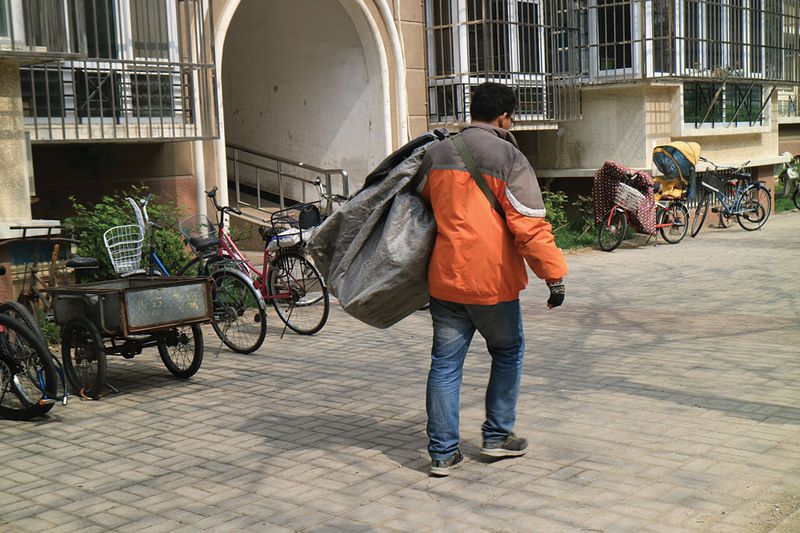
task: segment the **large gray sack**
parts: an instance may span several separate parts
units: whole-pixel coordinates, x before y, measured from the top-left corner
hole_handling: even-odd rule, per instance
[[[308,242],[308,249],[316,266],[325,279],[329,290],[348,314],[369,325],[380,328],[387,328],[409,315],[428,302],[427,268],[436,235],[436,225],[430,208],[414,189],[416,185],[415,175],[421,163],[427,145],[418,148],[390,171],[385,178],[369,185],[327,218]]]

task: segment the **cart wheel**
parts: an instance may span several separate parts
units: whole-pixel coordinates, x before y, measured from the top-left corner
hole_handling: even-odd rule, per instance
[[[175,376],[182,379],[186,379],[194,375],[199,369],[202,363],[204,350],[202,330],[198,325],[177,328],[167,331],[158,339],[158,350],[165,367]]]
[[[104,388],[107,369],[106,355],[102,338],[94,324],[87,317],[77,317],[68,322],[62,333],[62,356],[65,373],[76,394],[98,400]]]

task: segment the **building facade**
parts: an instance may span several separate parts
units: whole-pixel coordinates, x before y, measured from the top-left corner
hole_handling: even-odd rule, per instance
[[[785,159],[779,156],[779,135],[794,119],[798,81],[798,1],[792,0],[573,0],[562,3],[556,0],[430,0],[428,4],[428,49],[435,50],[428,83],[432,96],[441,84],[442,72],[460,64],[461,73],[455,79],[508,81],[521,87],[523,122],[516,127],[518,138],[541,178],[566,179],[552,186],[566,188],[592,176],[605,160],[615,160],[634,168],[651,170],[652,148],[676,140],[699,141],[705,156],[721,165],[747,165],[764,178],[774,175],[773,166]],[[579,106],[571,105],[567,111],[530,114],[525,107],[546,112],[567,81],[580,89]],[[469,117],[438,113],[441,105],[431,97],[431,121],[458,124]],[[469,89],[465,87],[450,99],[463,114]],[[523,85],[531,79],[541,84],[533,99]],[[442,34],[457,35],[452,44]]]
[[[0,65],[4,95],[4,161],[2,191],[10,200],[3,202],[2,220],[57,220],[68,214],[70,194],[84,201],[143,182],[156,191],[174,196],[186,214],[208,209],[203,191],[219,185],[221,202],[254,206],[317,198],[313,180],[320,176],[333,190],[357,190],[367,172],[395,148],[431,127],[457,128],[468,122],[470,87],[488,80],[515,86],[520,104],[513,131],[543,182],[561,190],[586,189],[595,170],[609,159],[650,171],[653,147],[678,139],[699,141],[705,156],[721,165],[747,164],[761,176],[770,177],[784,150],[800,151],[800,125],[797,118],[799,0],[0,0]]]

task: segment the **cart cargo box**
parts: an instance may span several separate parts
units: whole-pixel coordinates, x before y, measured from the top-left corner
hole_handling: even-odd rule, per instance
[[[210,322],[212,317],[211,281],[207,278],[191,278],[181,277],[159,278],[134,277],[49,289],[53,295],[55,320],[63,326],[75,317],[85,316],[96,324],[104,335],[127,335],[140,332],[164,329],[176,326]]]

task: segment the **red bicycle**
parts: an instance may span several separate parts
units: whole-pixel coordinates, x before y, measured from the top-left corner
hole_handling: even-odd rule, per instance
[[[217,212],[217,222],[213,222],[203,215],[196,215],[180,222],[180,230],[197,256],[179,271],[179,275],[210,275],[221,269],[235,269],[246,274],[252,281],[252,287],[234,286],[236,282],[231,279],[230,288],[219,284],[228,280],[218,280],[215,299],[228,302],[220,304],[236,312],[228,321],[215,329],[223,342],[233,350],[242,353],[250,353],[260,346],[266,334],[266,319],[261,302],[271,302],[284,325],[299,334],[311,335],[321,330],[328,318],[330,305],[328,292],[321,275],[303,253],[302,246],[308,234],[307,230],[298,227],[297,218],[289,215],[295,211],[299,214],[307,204],[301,204],[273,213],[270,226],[260,226],[259,232],[265,242],[262,265],[256,267],[236,245],[225,226],[225,214],[230,213],[241,214],[241,210],[228,206],[220,206],[216,200],[217,186],[206,193],[212,201]]]
[[[610,252],[617,248],[626,237],[630,223],[629,217],[637,213],[641,202],[645,199],[644,195],[634,188],[620,181],[617,185],[614,200],[614,204],[599,225],[599,245],[602,250]],[[688,228],[689,213],[681,198],[655,202],[656,216],[655,228],[659,231],[666,242],[672,244],[680,242],[686,235]]]

